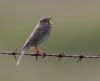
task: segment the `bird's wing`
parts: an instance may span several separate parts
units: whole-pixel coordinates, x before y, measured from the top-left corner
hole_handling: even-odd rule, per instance
[[[21,60],[23,56],[29,48],[30,48],[33,41],[33,37],[35,36],[36,32],[35,32],[37,28],[35,28],[32,33],[27,40],[22,49],[21,55],[20,56],[18,60],[16,65],[19,65]]]
[[[31,48],[31,46],[40,44],[42,42],[42,38],[44,40],[48,35],[49,31],[50,32],[47,28],[48,27],[36,27],[31,34],[27,40],[23,47],[24,48],[28,46],[30,46]],[[40,43],[40,41],[41,41],[41,42]]]

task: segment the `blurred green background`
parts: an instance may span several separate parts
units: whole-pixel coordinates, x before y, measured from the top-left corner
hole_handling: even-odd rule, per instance
[[[17,47],[20,52],[21,45],[22,46],[29,35],[42,17],[53,17],[52,21],[54,24],[53,23],[52,33],[49,39],[44,43],[40,45],[47,53],[60,53],[64,52],[68,54],[77,54],[81,53],[90,55],[95,54],[93,55],[98,55],[100,52],[100,23],[100,1],[98,0],[0,0],[0,50],[3,51],[14,51]],[[65,58],[60,62],[58,62],[56,58],[41,59],[37,62],[34,57],[29,57],[24,56],[23,60],[20,66],[15,66],[16,62],[13,57],[14,56],[0,55],[0,81],[52,81],[100,81],[100,60],[98,59],[85,59],[80,63],[76,63],[76,59],[65,59]]]

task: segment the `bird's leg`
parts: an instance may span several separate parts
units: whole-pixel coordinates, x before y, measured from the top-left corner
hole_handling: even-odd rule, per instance
[[[38,47],[39,53],[42,57],[43,58],[47,57],[46,56],[46,53],[43,52],[43,49],[39,48]]]
[[[36,53],[37,54],[41,56],[43,56],[43,59],[46,55],[41,48],[39,48],[35,47]]]
[[[37,48],[37,54],[41,55],[42,57],[43,54],[43,50],[41,48]]]

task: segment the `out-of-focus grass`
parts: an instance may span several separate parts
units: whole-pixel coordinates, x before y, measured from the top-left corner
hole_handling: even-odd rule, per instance
[[[53,17],[53,23],[52,33],[49,39],[44,43],[39,46],[44,49],[47,53],[58,53],[65,52],[69,54],[74,54],[82,52],[82,53],[99,54],[100,42],[100,13],[100,1],[96,0],[0,0],[0,51],[8,51],[15,50],[17,47],[20,51],[21,46],[22,46],[29,35],[42,17],[49,17],[47,16]],[[12,56],[2,55],[0,55],[0,81],[26,81],[30,80],[31,81],[99,81],[100,69],[100,61],[96,59],[85,59],[80,63],[76,63],[76,59],[68,59],[63,58],[61,62],[56,61],[59,59],[55,58],[48,58],[47,60],[41,59],[37,62],[36,63],[35,58],[26,56],[24,56],[21,65],[17,67],[15,64],[16,64],[16,62]]]

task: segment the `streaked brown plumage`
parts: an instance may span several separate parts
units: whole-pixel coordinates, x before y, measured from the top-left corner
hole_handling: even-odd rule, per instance
[[[29,48],[34,47],[37,51],[38,53],[39,51],[38,45],[43,42],[44,42],[45,39],[47,39],[51,31],[51,22],[50,24],[51,17],[47,17],[49,18],[44,18],[40,20],[40,21],[36,27],[32,32],[30,36],[28,38],[24,45],[23,44],[22,52],[18,60],[16,65],[18,65],[20,62],[22,58],[22,57]]]

